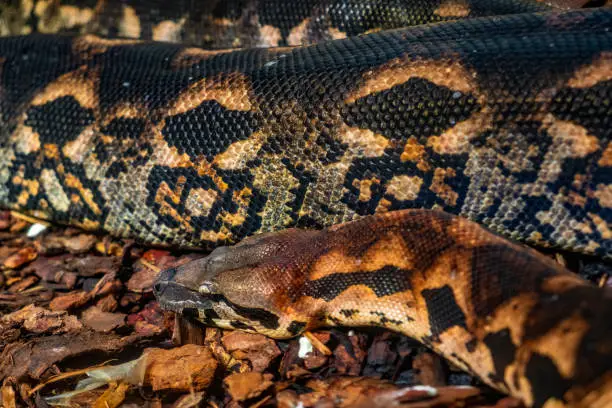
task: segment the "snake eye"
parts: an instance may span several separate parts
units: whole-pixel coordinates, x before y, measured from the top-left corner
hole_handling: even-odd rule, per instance
[[[216,284],[212,282],[208,281],[204,282],[199,286],[198,291],[201,294],[217,294],[219,293]]]

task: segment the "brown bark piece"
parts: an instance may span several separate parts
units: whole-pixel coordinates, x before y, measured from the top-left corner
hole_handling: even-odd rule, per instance
[[[368,350],[367,360],[362,374],[379,378],[385,373],[392,372],[394,371],[399,357],[397,352],[391,346],[391,341],[393,334],[385,332],[376,336]]]
[[[121,383],[117,385],[112,384],[95,402],[93,406],[95,408],[115,408],[119,406],[124,401],[126,392],[129,388],[129,384],[125,383]]]
[[[250,372],[248,373],[239,373],[231,374],[224,379],[225,384],[231,397],[237,401],[244,401],[258,396],[272,386],[272,381],[273,376],[270,374],[263,374],[255,372]]]
[[[33,272],[41,279],[46,282],[50,282],[63,283],[69,290],[75,286],[78,276],[76,273],[67,271],[66,261],[71,255],[60,255],[62,256],[44,257],[40,257],[31,263],[23,272]]]
[[[433,386],[442,386],[446,384],[445,378],[446,377],[442,361],[440,357],[427,351],[424,351],[416,355],[413,360],[413,368],[418,371],[416,375],[419,382],[422,384]]]
[[[120,264],[120,259],[116,257],[87,255],[89,256],[81,258],[68,258],[66,262],[66,268],[77,273],[80,277],[92,277],[98,275],[106,275],[110,273],[118,271]]]
[[[118,303],[114,295],[110,294],[103,297],[96,302],[96,305],[101,311],[106,312],[113,312],[117,309],[118,305]]]
[[[26,289],[33,285],[37,282],[39,278],[35,276],[31,275],[24,278],[15,283],[9,287],[8,292],[11,293],[16,293],[21,292]]]
[[[144,384],[151,386],[154,391],[162,390],[185,391],[200,391],[206,389],[212,381],[217,366],[217,362],[208,348],[206,347],[194,345],[187,345],[180,347],[168,350],[153,348],[145,350],[147,358],[147,365]]]
[[[281,354],[280,350],[274,341],[269,338],[259,334],[254,334],[237,331],[229,332],[222,337],[222,344],[233,357],[240,360],[245,359],[249,360],[254,371],[258,372],[262,372],[269,366],[270,362]]]
[[[69,357],[73,357],[90,352],[117,352],[135,339],[134,337],[122,338],[113,334],[104,334],[91,331],[79,331],[39,338],[30,341],[26,343],[14,343],[6,346],[0,356],[0,381],[8,376],[12,376],[22,380],[27,376],[33,379],[40,379],[44,372],[53,365]]]
[[[152,301],[146,304],[138,313],[130,314],[127,316],[126,323],[129,325],[134,327],[135,332],[142,336],[149,336],[161,333],[170,329],[165,319],[165,314],[160,308],[157,302]]]
[[[364,359],[366,358],[366,337],[358,334],[353,334],[346,337],[348,342],[351,342],[349,347],[353,350],[347,350],[347,345],[341,343],[333,352],[335,358],[333,366],[336,368],[337,373],[345,375],[358,375],[360,374]]]
[[[305,406],[310,406],[323,404],[331,402],[335,407],[351,407],[369,400],[373,396],[378,393],[388,390],[395,390],[400,388],[388,381],[365,377],[334,377],[334,378],[323,380],[311,380],[306,383],[307,387],[314,391],[299,397]]]
[[[0,390],[0,405],[4,408],[17,408],[16,393],[13,385],[9,378],[3,384]]]
[[[0,211],[0,231],[7,229],[10,227],[12,219],[9,211]]]
[[[28,263],[34,260],[39,255],[33,247],[26,247],[21,249],[15,253],[6,258],[3,263],[3,267],[10,269],[16,269],[23,266]]]
[[[49,306],[52,311],[63,311],[80,307],[87,303],[91,297],[88,293],[81,291],[74,291],[62,296],[58,296],[54,298],[51,302]]]
[[[17,311],[4,316],[0,320],[0,322],[7,324],[10,323],[20,325],[26,330],[32,333],[47,333],[56,334],[79,331],[82,327],[82,323],[77,320],[76,316],[69,315],[65,312],[58,312],[50,311],[41,307],[37,307],[33,305],[29,305]]]
[[[82,322],[87,326],[98,332],[109,332],[121,326],[125,325],[125,321],[126,315],[121,313],[113,313],[105,312],[96,306],[92,306],[83,312],[82,317]]]
[[[80,234],[73,236],[71,236],[53,234],[51,235],[47,235],[36,241],[37,248],[40,253],[49,254],[63,252],[67,251],[72,254],[81,254],[89,252],[95,245],[98,239],[95,236],[87,234]]]
[[[411,408],[457,407],[470,406],[475,406],[474,402],[469,402],[480,395],[480,391],[474,387],[444,387],[436,388],[430,387],[416,386],[414,387],[407,387],[395,390],[388,389],[377,392],[371,393],[367,399],[356,406],[358,408],[388,408],[392,407]]]

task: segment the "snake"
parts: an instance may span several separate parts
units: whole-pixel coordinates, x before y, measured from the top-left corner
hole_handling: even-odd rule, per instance
[[[529,246],[573,252],[609,263],[612,254],[612,10],[605,7],[563,10],[542,2],[515,0],[478,1],[302,0],[291,6],[280,0],[209,2],[203,9],[185,4],[102,2],[65,3],[42,1],[3,5],[0,16],[0,124],[0,206],[35,218],[171,248],[214,250],[206,257],[160,273],[152,289],[161,307],[212,326],[248,331],[287,339],[324,326],[377,326],[409,335],[490,386],[535,407],[604,407],[612,405],[612,291],[594,286]]]

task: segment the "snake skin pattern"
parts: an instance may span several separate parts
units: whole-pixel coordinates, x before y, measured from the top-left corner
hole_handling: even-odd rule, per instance
[[[383,30],[458,19],[531,12],[546,11],[556,7],[530,0],[302,0],[295,1],[277,0],[180,0],[170,2],[166,0],[129,1],[122,0],[55,1],[45,0],[14,0],[0,6],[0,36],[27,34],[34,32],[94,34],[100,36],[174,42],[209,48],[268,47],[309,44]]]
[[[209,51],[177,45],[81,37],[26,36],[1,40],[0,204],[42,218],[139,239],[148,243],[192,247],[211,247],[221,243],[236,242],[249,235],[291,227],[324,227],[372,213],[407,208],[437,208],[472,219],[515,240],[567,249],[609,258],[612,253],[612,201],[609,97],[612,39],[609,10],[598,10],[473,20],[378,33],[301,48],[254,49],[241,51]]]
[[[605,406],[612,403],[610,290],[593,288],[538,254],[487,232],[469,219],[511,240],[612,259],[612,9],[549,11],[550,6],[526,1],[413,1],[414,11],[395,12],[399,2],[303,1],[292,12],[279,1],[210,3],[211,10],[194,9],[169,38],[156,36],[156,27],[167,20],[132,3],[109,9],[97,1],[85,6],[47,1],[9,3],[0,10],[0,28],[4,34],[31,34],[0,39],[0,205],[35,217],[157,244],[188,248],[207,248],[242,242],[231,249],[218,249],[206,261],[161,274],[155,290],[161,305],[211,324],[285,337],[324,325],[379,325],[411,335],[497,389],[513,394],[530,406]],[[242,46],[292,45],[319,42],[313,46],[204,50],[191,44]],[[154,43],[131,38],[107,39],[90,33],[170,40],[190,44]],[[337,21],[342,4],[353,10],[344,26]],[[449,19],[454,21],[390,30],[386,28]],[[322,232],[285,230],[292,227],[317,229],[334,226]],[[72,32],[86,33],[79,36],[43,34]],[[206,26],[201,20],[228,19]],[[386,25],[390,11],[398,19]],[[230,28],[222,35],[217,25]]]

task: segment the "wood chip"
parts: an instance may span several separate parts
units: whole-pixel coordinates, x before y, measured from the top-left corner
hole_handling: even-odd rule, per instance
[[[122,327],[125,323],[126,315],[121,313],[115,313],[105,312],[96,306],[91,306],[82,313],[82,322],[87,326],[98,332],[109,332],[117,328]]]
[[[247,359],[252,364],[253,371],[262,372],[270,365],[270,362],[281,354],[280,350],[273,340],[260,334],[254,334],[237,331],[233,331],[224,335],[221,340],[223,345],[226,349],[235,358],[240,360]]]
[[[151,386],[154,391],[164,390],[183,391],[200,391],[207,388],[212,381],[217,366],[217,362],[208,348],[203,346],[191,345],[187,345],[180,347],[168,350],[152,348],[145,350],[147,357],[147,367],[145,377],[145,384]]]
[[[259,396],[263,392],[272,386],[272,381],[273,376],[270,374],[264,374],[253,372],[247,373],[238,373],[227,376],[224,381],[230,395],[235,401],[245,401]]]
[[[33,247],[26,247],[21,249],[16,253],[10,256],[4,260],[3,265],[5,268],[12,269],[17,269],[34,260],[39,255]]]

